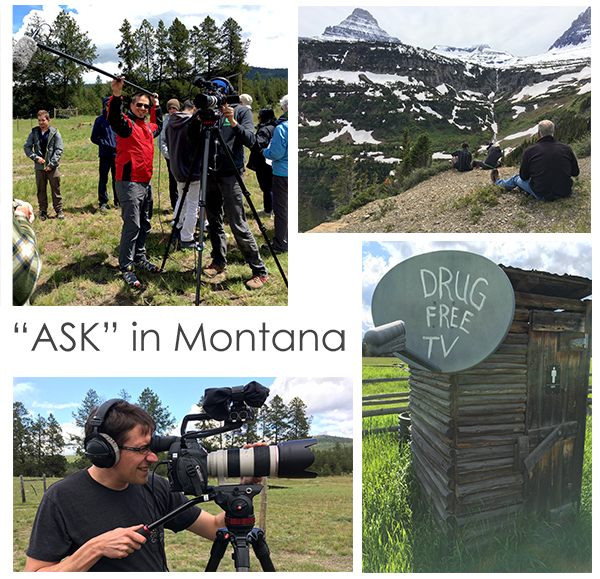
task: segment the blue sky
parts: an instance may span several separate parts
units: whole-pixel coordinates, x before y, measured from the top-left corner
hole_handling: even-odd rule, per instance
[[[81,31],[86,33],[97,48],[98,58],[93,64],[112,74],[118,74],[116,47],[121,41],[119,29],[126,18],[136,29],[145,18],[154,26],[162,19],[167,29],[176,17],[189,28],[200,23],[208,16],[214,19],[218,27],[230,16],[241,26],[244,40],[250,40],[247,62],[252,66],[279,68],[288,68],[290,51],[295,48],[296,38],[296,30],[286,24],[287,20],[285,14],[290,12],[283,4],[271,5],[240,5],[221,6],[203,3],[187,3],[187,8],[180,8],[181,4],[170,9],[167,3],[148,0],[144,2],[131,3],[117,10],[104,10],[101,4],[53,5],[13,5],[13,35],[18,39],[24,32],[30,13],[36,9],[48,24],[52,24],[61,8],[71,13],[78,24]],[[85,77],[86,82],[93,82],[98,74],[94,72],[88,72]]]
[[[90,389],[95,390],[99,396],[105,400],[116,397],[123,388],[131,395],[131,400],[134,404],[144,388],[150,388],[160,399],[179,423],[185,415],[197,411],[195,405],[207,388],[241,386],[255,380],[271,390],[267,403],[278,393],[287,404],[296,395],[307,404],[307,415],[314,415],[310,436],[326,433],[331,435],[352,437],[352,382],[347,378],[284,378],[262,377],[210,378],[138,378],[134,377],[120,378],[115,377],[107,378],[72,377],[64,378],[19,377],[13,379],[13,401],[21,401],[33,415],[47,416],[51,412],[67,433],[77,431],[73,423],[72,415]]]
[[[450,249],[468,251],[482,255],[495,263],[526,270],[537,270],[561,275],[566,274],[584,277],[592,279],[592,242],[575,240],[578,236],[562,236],[560,241],[553,241],[551,236],[503,237],[473,241],[450,241],[362,242],[362,333],[373,326],[371,314],[371,300],[376,285],[386,272],[400,262],[414,255],[434,251]]]
[[[577,17],[588,6],[452,6],[300,6],[298,10],[299,17],[298,36],[320,36],[327,26],[337,25],[351,14],[355,7],[366,9],[377,20],[380,27],[403,43],[428,49],[437,44],[464,47],[480,44],[488,44],[492,49],[504,50],[515,56],[529,56],[543,53],[566,31]]]

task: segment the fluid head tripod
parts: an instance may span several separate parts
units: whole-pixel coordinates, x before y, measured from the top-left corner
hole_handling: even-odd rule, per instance
[[[164,524],[192,506],[202,502],[213,501],[225,511],[225,521],[226,527],[218,530],[205,571],[212,572],[216,571],[227,549],[228,544],[232,545],[234,551],[232,556],[237,572],[248,572],[250,567],[250,545],[265,572],[274,572],[275,569],[270,557],[270,552],[262,530],[254,526],[255,519],[252,499],[262,491],[262,485],[251,485],[226,483],[210,489],[208,494],[197,497],[185,503],[170,513],[137,531],[149,537],[152,530]]]

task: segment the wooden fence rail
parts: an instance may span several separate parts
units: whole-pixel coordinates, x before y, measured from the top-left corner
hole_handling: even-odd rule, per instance
[[[24,482],[38,482],[42,481],[43,485],[44,493],[46,492],[46,475],[43,473],[42,478],[32,479],[24,479],[23,475],[20,475],[20,483],[22,502],[24,503],[26,502],[25,487]],[[35,487],[33,491],[35,492]]]
[[[362,417],[384,416],[385,415],[400,414],[408,411],[408,403],[410,391],[399,392],[362,396]],[[399,430],[399,425],[392,426],[373,429],[362,429],[363,435],[384,432],[394,432]],[[365,384],[408,381],[408,378],[386,378],[384,379],[373,379],[363,380],[362,383]],[[588,398],[587,402],[588,408],[588,413],[591,414],[592,400],[592,386],[590,385],[588,391]],[[365,410],[365,407],[387,405],[396,405],[401,403],[401,406],[394,406],[390,408],[380,408],[373,410]]]

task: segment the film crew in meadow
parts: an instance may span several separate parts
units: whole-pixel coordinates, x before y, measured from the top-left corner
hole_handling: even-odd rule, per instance
[[[470,541],[484,542],[490,530],[499,529],[524,508],[527,513],[537,513],[546,521],[560,522],[576,512],[580,504],[591,348],[591,299],[591,279],[499,266],[482,256],[462,251],[437,251],[411,257],[392,268],[380,279],[372,298],[373,329],[365,333],[364,339],[374,353],[392,353],[409,364],[411,447],[413,466],[435,517],[444,530],[467,535]]]
[[[213,501],[225,512],[225,528],[219,529],[205,571],[216,571],[229,545],[233,546],[233,558],[237,572],[248,572],[250,567],[250,546],[254,552],[264,572],[275,572],[263,530],[254,526],[255,520],[253,498],[262,491],[262,484],[241,484],[244,482],[226,482],[227,478],[275,476],[287,478],[314,478],[318,474],[308,470],[315,458],[309,447],[317,443],[316,439],[297,440],[280,443],[276,445],[208,452],[199,445],[199,439],[238,429],[255,418],[253,408],[262,407],[270,391],[257,382],[252,382],[243,387],[206,389],[203,403],[204,413],[186,415],[181,426],[181,436],[152,436],[149,446],[154,453],[167,451],[167,466],[171,492],[181,492],[195,497],[171,513],[143,527],[138,532],[150,535],[151,531],[180,514],[184,510],[196,504]],[[189,421],[215,420],[224,422],[222,426],[202,431],[186,432]],[[208,486],[208,477],[217,477],[217,486]]]
[[[224,140],[219,128],[220,109],[224,106],[230,104],[239,104],[239,94],[229,94],[222,88],[222,83],[231,84],[225,79],[216,78],[211,81],[207,81],[200,75],[194,80],[194,85],[205,91],[194,98],[194,105],[197,110],[190,124],[190,128],[198,127],[199,135],[192,136],[191,142],[197,142],[187,178],[183,187],[172,229],[165,251],[161,269],[164,269],[172,243],[175,237],[192,179],[193,175],[192,168],[196,166],[202,153],[202,168],[199,207],[198,226],[198,258],[196,276],[196,288],[195,305],[199,306],[199,296],[201,281],[202,258],[204,246],[206,195],[208,172],[210,170],[209,155],[211,141],[219,145],[224,153],[230,168],[250,208],[287,288],[288,283],[287,278],[269,239],[266,230],[251,199],[251,195],[246,186],[244,180],[235,164],[231,150]]]
[[[208,155],[211,139],[220,145],[236,180],[263,236],[285,284],[288,288],[287,278],[258,213],[252,201],[251,196],[239,171],[235,165],[231,150],[224,140],[218,126],[220,113],[219,109],[225,105],[239,103],[239,96],[234,94],[227,95],[220,85],[212,81],[207,81],[201,76],[197,76],[193,84],[205,91],[194,98],[194,104],[198,110],[195,114],[200,121],[200,135],[191,166],[194,167],[203,151],[202,173],[200,198],[198,255],[195,305],[199,306],[199,301],[205,216],[207,172],[209,167]],[[31,37],[23,36],[13,45],[13,75],[24,71],[38,48],[42,49],[116,80],[122,80],[127,85],[143,93],[154,96],[152,92],[136,85],[127,80],[98,68],[91,64],[34,40],[41,27]],[[178,210],[168,242],[161,268],[163,271],[172,244],[190,186],[192,173],[190,169],[182,194]],[[219,79],[228,84],[227,79]]]

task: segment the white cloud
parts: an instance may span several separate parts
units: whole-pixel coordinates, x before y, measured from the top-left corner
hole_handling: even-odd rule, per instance
[[[25,395],[28,395],[37,391],[35,383],[31,382],[22,382],[13,384],[13,399],[17,400]]]
[[[86,34],[96,46],[100,58],[93,64],[109,73],[118,74],[118,59],[115,47],[122,41],[120,29],[125,19],[136,29],[145,18],[155,27],[161,19],[168,28],[176,17],[189,29],[193,26],[199,26],[209,14],[219,27],[230,16],[242,27],[242,40],[250,40],[247,62],[252,66],[276,68],[288,68],[289,62],[290,48],[295,47],[296,37],[290,26],[285,25],[286,20],[284,9],[263,5],[221,6],[212,6],[206,11],[199,11],[191,4],[189,10],[164,10],[164,3],[149,1],[143,3],[128,5],[124,11],[105,10],[99,4],[67,6],[67,10],[74,8],[77,12],[68,12],[77,23],[81,31]],[[61,10],[60,5],[44,5],[42,10],[32,11],[24,20],[24,24],[15,36],[18,40],[23,34],[34,13],[40,15],[48,24],[52,24]],[[94,82],[98,73],[91,71],[85,74],[85,82]]]

